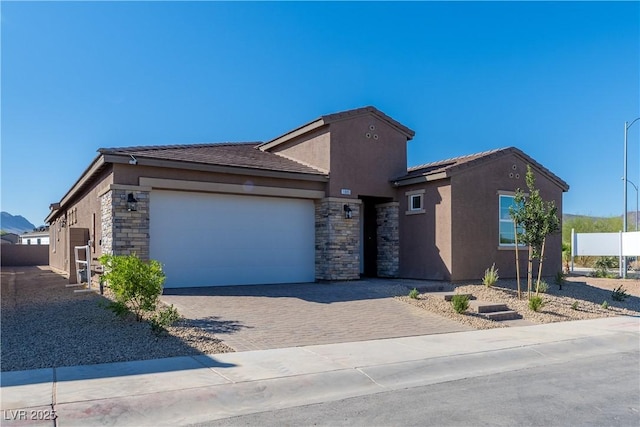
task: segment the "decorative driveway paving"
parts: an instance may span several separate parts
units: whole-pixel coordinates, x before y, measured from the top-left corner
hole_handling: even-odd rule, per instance
[[[173,289],[166,289],[161,301],[175,306],[184,317],[199,320],[201,327],[209,329],[237,351],[258,350],[423,335],[473,330],[474,329],[397,300],[393,296],[406,295],[409,289],[406,281],[374,279],[348,282],[217,287]]]

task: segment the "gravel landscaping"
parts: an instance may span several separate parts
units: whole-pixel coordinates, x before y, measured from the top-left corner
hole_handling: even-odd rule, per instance
[[[94,292],[84,293],[74,293],[73,288],[66,287],[67,280],[46,268],[26,267],[22,268],[3,268],[2,275],[0,369],[8,371],[149,359],[180,356],[230,352],[234,351],[215,337],[217,325],[214,317],[204,325],[201,320],[197,327],[184,319],[168,329],[168,335],[158,337],[151,332],[148,323],[118,317],[104,307],[109,299]]]
[[[192,320],[184,319],[168,329],[167,335],[157,336],[152,333],[148,323],[118,317],[104,307],[110,301],[108,289],[103,296],[95,292],[74,293],[72,288],[66,286],[67,280],[45,267],[24,267],[20,268],[2,268],[0,370],[9,371],[67,366],[230,352],[235,351],[216,337],[216,333],[228,332],[229,324],[213,316],[206,319]],[[504,303],[521,314],[525,320],[535,323],[543,323],[624,315],[640,316],[640,279],[618,280],[574,276],[568,278],[562,289],[550,282],[548,292],[543,295],[545,305],[538,314],[527,308],[527,300],[517,300],[515,280],[499,280],[495,287],[488,288],[481,284],[471,283],[456,286],[456,293],[471,293],[479,300],[497,303]],[[424,292],[417,300],[399,295],[399,300],[479,329],[505,327],[504,323],[487,320],[471,313],[457,314],[453,310],[450,303]],[[613,301],[610,292],[621,284],[630,296],[624,301]],[[398,280],[398,289],[428,282]],[[605,299],[609,305],[607,310],[601,306]]]
[[[625,315],[636,316],[640,315],[640,279],[605,279],[574,275],[566,278],[561,290],[552,280],[548,280],[548,292],[541,295],[545,304],[538,313],[529,309],[526,291],[526,280],[522,280],[523,299],[517,299],[517,282],[513,280],[500,280],[491,289],[479,283],[462,284],[455,287],[455,292],[461,294],[472,294],[475,299],[486,302],[506,304],[509,309],[516,311],[526,320],[533,323],[547,323]],[[449,302],[444,301],[442,296],[438,296],[427,293],[421,293],[416,300],[406,296],[398,297],[402,301],[479,329],[506,327],[504,323],[488,320],[470,311],[462,314],[456,313]],[[625,301],[616,301],[612,299],[612,291],[621,285],[629,296]],[[609,308],[601,306],[605,300]]]

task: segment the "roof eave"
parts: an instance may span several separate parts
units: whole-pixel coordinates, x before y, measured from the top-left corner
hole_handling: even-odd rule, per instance
[[[143,166],[193,170],[207,172],[214,172],[238,175],[246,175],[275,178],[294,179],[298,180],[322,182],[328,181],[328,175],[320,173],[316,174],[303,172],[285,171],[237,166],[208,164],[196,162],[176,160],[149,158],[137,154],[136,157],[136,165],[131,165],[131,167]],[[130,156],[125,154],[121,155],[117,154],[104,155],[107,162],[117,164],[125,164],[129,165]]]
[[[106,163],[104,154],[99,154],[85,170],[78,179],[65,194],[59,202],[51,204],[51,206],[56,206],[45,219],[45,223],[49,223],[56,215],[85,184],[96,175],[96,173],[104,167]]]
[[[392,181],[394,186],[400,187],[427,182],[430,182],[445,179],[450,177],[446,172],[439,172],[434,174],[420,175],[411,177],[401,178]]]
[[[257,145],[257,148],[263,151],[267,151],[275,147],[293,139],[300,136],[320,128],[326,124],[323,118],[320,118],[313,121],[303,125],[288,132],[276,138],[261,144]]]

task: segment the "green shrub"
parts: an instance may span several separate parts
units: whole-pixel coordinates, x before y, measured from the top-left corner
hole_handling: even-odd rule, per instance
[[[491,267],[485,270],[484,276],[482,281],[484,285],[488,287],[493,287],[491,286],[495,285],[499,278],[498,271],[499,270],[495,268],[495,262]]]
[[[607,309],[609,308],[609,305],[607,301],[605,299],[601,305],[602,308],[606,310]]]
[[[110,310],[119,317],[123,318],[127,316],[130,312],[126,304],[123,303],[118,301],[112,301],[107,304],[106,303],[106,308]]]
[[[542,293],[547,293],[548,291],[548,285],[545,280],[540,280],[540,281],[537,288],[537,292]]]
[[[616,276],[609,271],[617,267],[617,263],[615,257],[599,257],[594,264],[594,270],[592,274],[593,277],[604,278],[609,278]]]
[[[451,301],[452,306],[455,311],[455,312],[460,314],[464,312],[468,309],[469,305],[469,296],[467,295],[453,295]]]
[[[414,299],[418,299],[419,293],[419,291],[415,288],[414,288],[408,293],[409,298]]]
[[[615,288],[612,292],[611,296],[613,300],[618,301],[625,301],[630,295],[626,293],[626,288],[625,290],[621,284],[619,287]]]
[[[143,317],[143,312],[155,310],[159,296],[160,296],[165,278],[161,265],[158,261],[152,260],[148,262],[142,262],[135,254],[126,256],[103,255],[100,259],[101,264],[105,267],[104,279],[114,293],[116,301],[125,306],[135,314],[137,320],[141,321]]]
[[[152,332],[157,335],[160,335],[166,332],[166,328],[174,323],[180,319],[180,316],[176,308],[172,305],[159,310],[154,316],[151,317],[150,322]]]
[[[577,310],[579,306],[579,302],[578,301],[574,301],[571,306],[571,307],[573,310]]]
[[[535,312],[537,312],[544,306],[544,302],[541,296],[533,296],[529,299],[528,306],[529,308]]]
[[[559,290],[562,290],[562,287],[565,282],[565,275],[562,271],[558,271],[555,276],[555,280],[554,278],[555,283],[559,288]]]

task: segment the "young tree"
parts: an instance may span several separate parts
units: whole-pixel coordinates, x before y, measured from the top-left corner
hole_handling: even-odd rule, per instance
[[[536,289],[536,294],[539,294],[539,286],[541,278],[546,237],[560,229],[560,221],[557,215],[557,208],[554,202],[545,202],[542,198],[539,191],[535,186],[535,179],[531,167],[527,165],[526,182],[529,194],[525,194],[521,189],[516,190],[515,201],[515,207],[510,207],[510,214],[515,223],[517,240],[528,246],[527,286],[528,298],[531,298],[533,271],[533,259],[539,259],[539,265]],[[518,293],[520,298],[520,287],[518,282]]]

